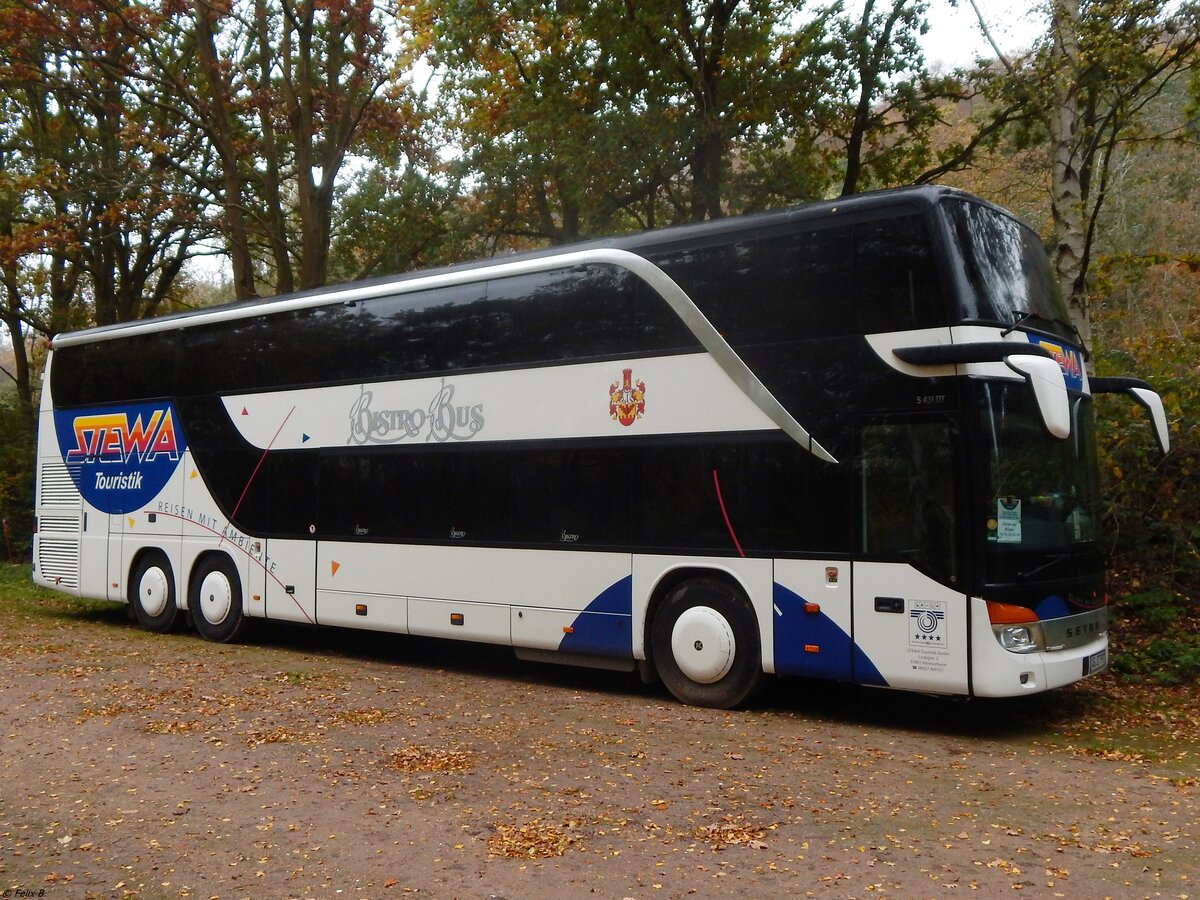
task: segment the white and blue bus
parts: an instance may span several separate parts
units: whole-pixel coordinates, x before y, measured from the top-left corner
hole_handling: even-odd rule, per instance
[[[1069,684],[1106,667],[1107,625],[1092,395],[1125,391],[1149,407],[1164,452],[1167,429],[1159,396],[1138,379],[1090,379],[1038,237],[1005,211],[952,189],[925,187],[885,192],[60,335],[53,340],[40,406],[35,581],[69,593],[129,604],[143,626],[164,633],[186,622],[211,641],[237,640],[254,618],[512,645],[520,657],[642,672],[684,702],[726,708],[747,702],[769,673],[947,694],[1010,697]]]

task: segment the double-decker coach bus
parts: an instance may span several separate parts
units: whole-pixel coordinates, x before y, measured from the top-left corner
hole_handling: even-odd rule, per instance
[[[1148,407],[1165,453],[1167,427],[1158,395],[1137,379],[1090,379],[1038,237],[1005,211],[952,189],[921,186],[653,232],[56,336],[47,365],[40,413],[35,581],[69,593],[127,603],[145,628],[166,633],[186,620],[211,641],[237,640],[251,618],[510,644],[520,657],[631,670],[660,679],[678,700],[717,708],[744,704],[768,674],[807,676],[944,694],[1010,697],[1068,684],[1106,667],[1107,629],[1092,395],[1126,391]]]

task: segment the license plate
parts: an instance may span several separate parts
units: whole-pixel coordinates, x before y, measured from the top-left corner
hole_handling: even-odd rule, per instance
[[[1083,662],[1083,676],[1087,676],[1101,672],[1107,667],[1107,648],[1093,654],[1085,658]]]

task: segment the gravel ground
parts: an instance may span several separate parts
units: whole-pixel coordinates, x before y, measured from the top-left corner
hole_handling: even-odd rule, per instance
[[[722,712],[683,707],[633,676],[519,663],[504,649],[350,632],[273,629],[246,646],[211,645],[190,634],[162,636],[141,632],[114,606],[45,602],[42,613],[0,611],[6,676],[0,689],[0,897],[495,898],[751,896],[924,897],[1009,894],[1068,898],[1200,896],[1200,771],[1195,718],[1165,713],[1115,720],[1121,691],[1105,680],[1019,703],[965,703],[796,680],[776,680],[753,710]]]

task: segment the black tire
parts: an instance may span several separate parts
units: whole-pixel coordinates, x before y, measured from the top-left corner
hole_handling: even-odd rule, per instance
[[[247,626],[247,621],[243,613],[243,598],[240,578],[235,567],[229,557],[219,554],[205,557],[197,566],[192,576],[189,593],[189,610],[196,628],[202,637],[213,642],[226,643],[238,641],[244,636]]]
[[[174,629],[179,620],[180,612],[177,607],[175,581],[171,565],[165,554],[156,549],[142,554],[132,571],[128,586],[129,601],[136,619],[147,630],[160,633],[168,633]]]
[[[674,697],[684,703],[711,708],[730,709],[746,703],[757,694],[765,680],[761,662],[761,646],[756,618],[748,600],[740,590],[720,580],[709,578],[696,578],[678,585],[669,592],[656,612],[652,625],[651,646],[654,665],[661,680]]]

